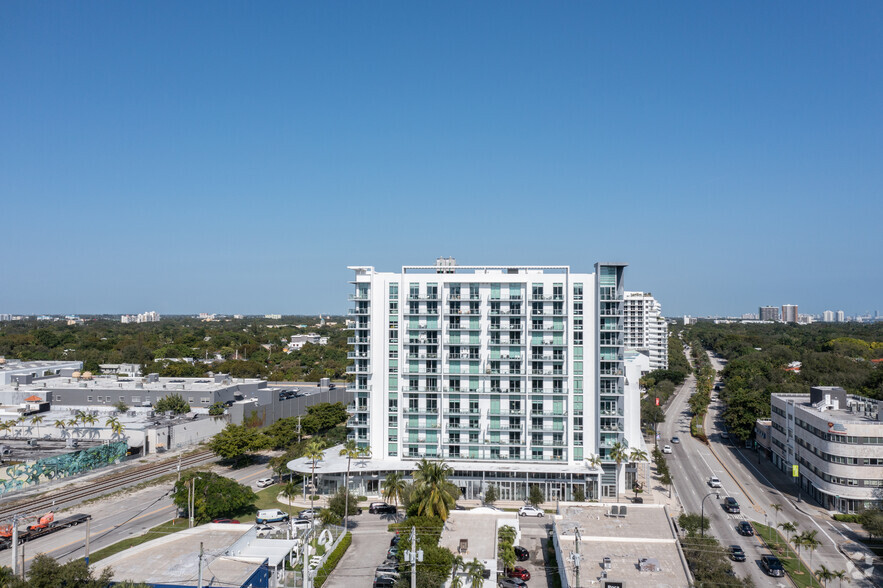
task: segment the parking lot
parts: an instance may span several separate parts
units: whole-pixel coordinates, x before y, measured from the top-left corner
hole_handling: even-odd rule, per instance
[[[529,560],[517,564],[527,569],[531,575],[531,580],[527,583],[533,588],[552,588],[553,584],[551,575],[547,575],[547,563],[545,559],[543,548],[548,541],[548,527],[546,526],[549,521],[549,517],[539,518],[520,517],[519,522],[521,529],[521,536],[520,545],[529,551]]]

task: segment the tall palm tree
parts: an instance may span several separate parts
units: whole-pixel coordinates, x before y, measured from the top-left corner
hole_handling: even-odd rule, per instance
[[[802,535],[802,543],[804,547],[810,550],[810,571],[812,568],[812,561],[814,552],[822,543],[817,537],[818,530],[812,530],[810,531],[805,531]]]
[[[452,569],[451,576],[450,588],[462,588],[463,584],[462,578],[458,574],[459,568],[466,568],[463,558],[459,555],[455,555],[453,559]]]
[[[288,500],[288,512],[290,519],[292,516],[292,500],[297,496],[296,484],[291,480],[288,481],[283,488],[282,493]]]
[[[119,438],[122,434],[126,427],[120,422],[118,418],[114,417],[110,417],[106,420],[105,425],[111,429],[113,436]]]
[[[825,587],[827,586],[827,581],[835,578],[836,577],[833,571],[827,568],[824,564],[820,564],[820,568],[815,571],[816,576],[823,582]]]
[[[615,489],[616,493],[616,499],[618,502],[618,493],[620,473],[621,464],[628,459],[628,446],[621,442],[617,442],[612,446],[608,455],[616,464],[616,468],[615,475],[616,485]]]
[[[423,457],[419,463],[417,469],[414,473],[415,486],[418,494],[418,515],[436,516],[444,520],[448,518],[449,509],[455,505],[456,499],[459,495],[459,489],[447,479],[454,470],[443,461],[430,461]]]
[[[8,437],[9,433],[14,426],[14,421],[5,421],[0,424],[0,431],[4,432],[4,437]]]
[[[381,491],[383,497],[387,500],[393,500],[398,510],[399,501],[404,498],[404,494],[406,491],[408,484],[402,472],[395,471],[387,475],[383,482]]]
[[[345,503],[344,529],[348,529],[348,514],[349,492],[349,479],[351,463],[352,459],[360,457],[366,453],[365,449],[357,445],[354,440],[348,440],[342,447],[339,452],[339,456],[346,456],[347,460],[347,468],[344,485],[346,498]]]
[[[54,427],[61,430],[62,437],[65,437],[64,436],[66,432],[67,423],[64,419],[60,419],[56,421],[55,420]]]
[[[466,566],[467,576],[471,588],[482,588],[484,580],[484,565],[475,557],[472,562],[469,562]]]
[[[312,497],[316,491],[315,478],[316,461],[321,461],[324,457],[324,445],[321,441],[314,439],[308,443],[305,449],[305,457],[312,461],[312,470],[311,483],[312,487],[310,497],[311,495],[311,509],[313,505],[313,501]]]
[[[791,535],[797,531],[798,525],[792,522],[786,522],[776,525],[783,530],[786,534],[786,539],[789,543],[791,540]]]
[[[628,458],[629,462],[635,464],[648,461],[648,454],[644,451],[640,449],[636,448],[632,448],[629,454]],[[637,485],[637,472],[636,474],[636,487]]]
[[[36,415],[32,417],[31,418],[30,424],[33,426],[37,426],[37,429],[36,436],[39,437],[39,424],[41,424],[44,420],[44,416],[42,415]]]
[[[844,579],[850,584],[851,580],[847,574],[845,570],[832,571],[832,579],[835,578],[839,580],[839,584],[840,588],[842,588],[842,583]]]
[[[777,518],[778,518],[778,514],[783,508],[781,504],[777,503],[772,503],[774,504],[770,504],[770,506],[775,512],[775,527],[778,527],[778,523]]]

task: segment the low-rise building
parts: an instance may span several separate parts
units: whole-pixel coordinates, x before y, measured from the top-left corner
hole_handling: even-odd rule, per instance
[[[604,504],[560,503],[559,514],[554,516],[552,536],[562,588],[596,585],[603,587],[672,586],[691,586],[692,579],[687,562],[680,547],[674,526],[666,506],[651,504]]]
[[[315,333],[309,333],[307,334],[303,334],[291,335],[289,344],[284,349],[286,353],[290,353],[293,351],[300,350],[305,344],[321,345],[323,346],[328,344],[328,336],[321,336]]]
[[[499,531],[505,526],[511,527],[515,532],[515,545],[519,545],[521,536],[517,513],[513,512],[505,512],[495,509],[481,507],[466,511],[451,511],[445,523],[439,542],[440,547],[449,549],[453,553],[463,558],[464,562],[469,563],[476,559],[495,577],[497,572],[503,572],[502,562],[498,562],[498,541]],[[462,587],[469,583],[465,568],[459,569]],[[445,584],[450,587],[450,579]]]
[[[819,386],[811,388],[810,394],[772,394],[771,399],[771,444],[772,462],[782,471],[793,473],[796,466],[798,484],[802,492],[829,510],[850,513],[881,505],[880,494],[883,484],[883,420],[880,409],[880,401],[848,393],[840,387]]]
[[[24,361],[16,359],[10,359],[0,356],[0,386],[12,383],[20,376],[28,377],[32,380],[74,372],[82,369],[83,365],[81,361]]]

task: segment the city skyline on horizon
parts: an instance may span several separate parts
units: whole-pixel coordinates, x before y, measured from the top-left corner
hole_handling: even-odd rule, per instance
[[[739,316],[767,303],[795,303],[811,315],[839,309],[853,316],[883,307],[877,214],[883,183],[883,76],[883,5],[866,1],[836,7],[814,1],[799,8],[750,1],[733,6],[687,1],[669,6],[471,4],[362,6],[341,3],[214,6],[210,3],[73,5],[52,1],[42,4],[10,2],[0,25],[0,60],[9,90],[0,97],[0,191],[3,195],[6,275],[0,282],[0,314],[195,313],[341,312],[346,310],[348,266],[369,260],[382,272],[453,255],[460,263],[565,264],[584,273],[596,259],[625,260],[630,287],[654,293],[666,316]]]

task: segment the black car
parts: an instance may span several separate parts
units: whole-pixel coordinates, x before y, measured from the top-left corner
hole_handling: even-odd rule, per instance
[[[514,546],[514,551],[517,561],[525,561],[529,559],[529,553],[527,549],[521,546]]]
[[[737,531],[740,535],[747,536],[752,536],[755,534],[752,526],[749,522],[745,521],[741,521],[737,526]]]
[[[746,561],[746,555],[741,547],[737,545],[734,545],[729,547],[729,554],[732,560],[738,562],[742,562]]]
[[[725,510],[729,513],[740,514],[740,507],[737,501],[732,497],[727,497],[724,501],[723,506]]]
[[[384,502],[372,502],[369,507],[369,514],[394,514],[398,511],[394,505],[390,505]]]
[[[390,547],[397,546],[400,540],[400,536],[396,535],[391,538],[390,543]]]
[[[768,575],[776,577],[783,577],[785,573],[784,567],[779,559],[773,555],[763,555],[761,561],[761,563],[764,570]]]
[[[378,577],[375,577],[373,584],[373,588],[393,588],[396,582],[394,578],[390,576],[382,576]]]

